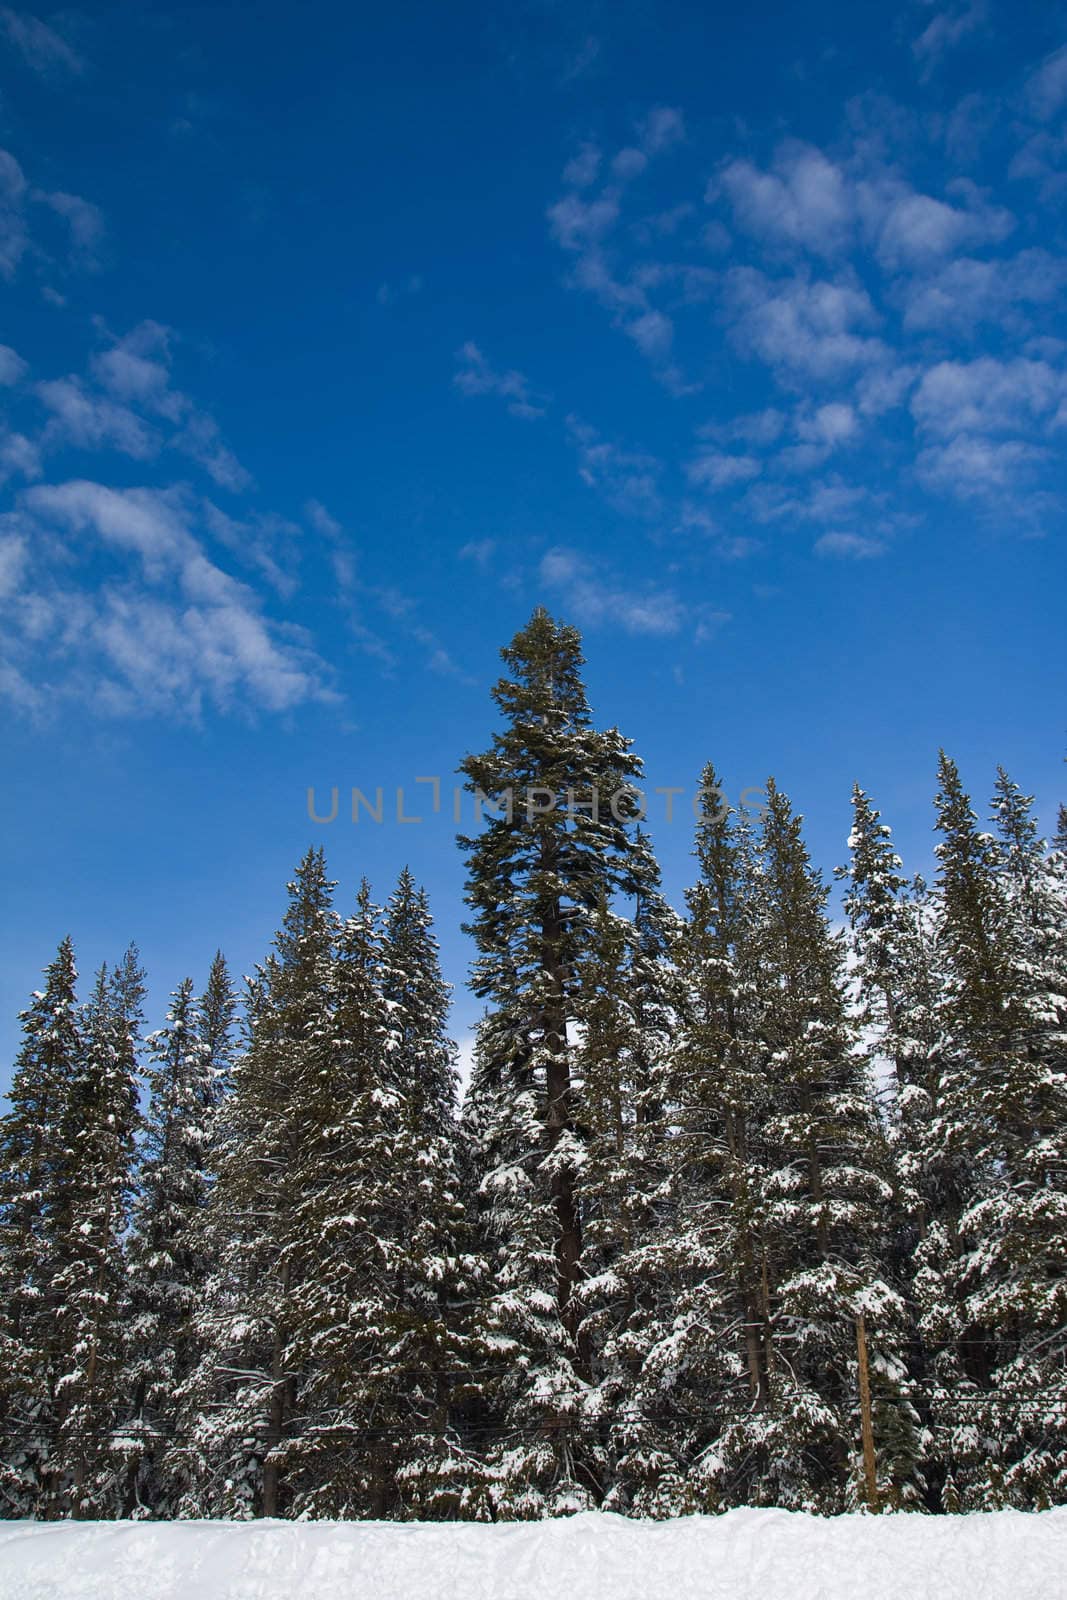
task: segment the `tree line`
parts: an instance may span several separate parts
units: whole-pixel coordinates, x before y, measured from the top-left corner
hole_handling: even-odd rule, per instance
[[[628,739],[593,722],[582,679],[581,637],[539,609],[504,652],[492,744],[461,764],[468,789],[488,800],[482,828],[465,838],[473,992],[486,1003],[463,1104],[427,897],[405,869],[383,908],[363,883],[351,914],[339,913],[321,849],[301,861],[271,953],[238,991],[218,954],[201,995],[189,979],[176,988],[162,1029],[143,1038],[144,975],[133,948],[79,1000],[73,945],[65,938],[28,1006],[0,1143],[0,1506],[7,1517],[537,1518],[597,1507],[649,1518],[759,1504],[810,1510],[1040,1508],[1067,1500],[1067,816],[1050,848],[1039,836],[1030,801],[1001,770],[986,831],[947,755],[938,763],[936,882],[907,877],[873,800],[856,787],[840,930],[788,799],[771,780],[758,819],[721,804],[715,767],[703,771],[693,879],[681,916],[667,904],[639,806],[574,807],[574,793],[626,794],[642,772]],[[522,786],[548,792],[558,804],[493,809],[492,798]]]

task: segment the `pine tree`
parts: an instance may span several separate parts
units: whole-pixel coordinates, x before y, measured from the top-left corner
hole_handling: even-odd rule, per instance
[[[581,1172],[585,1278],[574,1290],[581,1317],[577,1336],[593,1354],[592,1385],[586,1397],[586,1425],[603,1452],[604,1507],[646,1515],[672,1514],[678,1507],[684,1475],[656,1385],[647,1383],[646,1358],[672,1313],[671,1240],[675,1219],[670,1179],[669,1055],[679,1001],[671,957],[680,926],[660,894],[659,873],[647,836],[639,829],[635,843],[636,904],[631,918],[601,903],[596,916],[580,1011],[580,1035],[575,1054],[576,1076],[581,1085],[585,1156]]]
[[[885,1265],[888,1279],[905,1297],[908,1307],[908,1375],[917,1413],[924,1414],[925,1353],[918,1335],[917,1319],[937,1320],[944,1284],[937,1268],[945,1164],[932,1138],[932,1118],[938,1092],[940,1028],[935,960],[936,918],[922,879],[908,883],[892,842],[892,832],[858,784],[854,787],[849,866],[837,870],[847,883],[843,904],[849,924],[853,987],[858,999],[858,1020],[873,1054],[892,1069],[886,1119],[895,1194],[893,1222],[888,1232]],[[900,1504],[928,1489],[928,1477],[937,1480],[940,1463],[930,1455],[930,1434],[910,1427],[898,1429],[893,1499]]]
[[[334,1055],[333,959],[337,924],[322,851],[309,850],[289,887],[290,902],[273,950],[253,982],[248,1047],[233,1069],[233,1089],[220,1112],[216,1145],[217,1175],[205,1222],[215,1247],[216,1264],[196,1331],[203,1347],[199,1366],[184,1387],[180,1425],[183,1443],[169,1467],[189,1485],[179,1507],[183,1515],[273,1516],[292,1508],[292,1487],[282,1482],[298,1376],[289,1360],[296,1281],[308,1264],[301,1258],[299,1165],[310,1113],[331,1127],[344,1112],[346,1100],[323,1101],[337,1087],[329,1072]]]
[[[672,1090],[678,1117],[674,1179],[678,1205],[678,1314],[667,1330],[655,1363],[670,1375],[677,1409],[676,1432],[687,1441],[690,1505],[709,1510],[745,1497],[745,1485],[718,1442],[738,1417],[761,1417],[770,1405],[771,1332],[763,1225],[764,1171],[760,1133],[766,1114],[766,1089],[756,1031],[752,914],[755,868],[750,824],[725,804],[716,770],[709,764],[702,772],[695,849],[699,867],[698,883],[686,892],[688,919],[677,950],[685,997],[672,1066]]]
[[[101,967],[82,1025],[85,1043],[81,1067],[68,1102],[65,1134],[71,1153],[66,1195],[69,1211],[47,1296],[55,1309],[57,1426],[45,1510],[82,1516],[115,1516],[121,1503],[123,1464],[114,1433],[121,1405],[122,1334],[125,1293],[124,1241],[134,1183],[135,1140],[140,1126],[138,1051],[145,981],[133,946],[112,973]]]
[[[799,820],[773,781],[769,781],[751,904],[745,963],[753,973],[753,1039],[758,1051],[765,1103],[752,1139],[762,1171],[758,1204],[766,1280],[768,1406],[728,1425],[705,1474],[712,1482],[729,1480],[745,1458],[755,1470],[748,1498],[821,1511],[837,1510],[861,1496],[856,1322],[863,1317],[877,1381],[874,1398],[875,1444],[903,1424],[917,1431],[918,1419],[905,1396],[905,1309],[901,1297],[885,1280],[882,1259],[892,1196],[888,1153],[846,1005],[842,946],[825,921],[827,891],[808,860]],[[915,1487],[882,1480],[881,1493],[906,1497]]]
[[[206,1061],[210,1079],[209,1102],[216,1109],[232,1089],[233,1047],[233,1032],[237,1011],[237,997],[224,956],[219,950],[213,959],[204,993],[199,1002],[200,1038],[206,1054]]]
[[[480,1406],[483,1370],[490,1356],[475,1315],[486,1290],[484,1262],[476,1251],[469,1211],[471,1197],[458,1141],[455,1048],[448,1036],[449,989],[442,979],[427,898],[405,868],[389,901],[383,929],[382,988],[390,1029],[383,1077],[396,1102],[389,1175],[394,1202],[390,1314],[385,1321],[383,1347],[375,1357],[375,1417],[395,1433],[395,1461],[390,1470],[390,1509],[393,1515],[432,1517],[486,1514],[484,1474],[465,1436],[464,1423]]]
[[[211,1141],[215,1084],[211,1048],[190,979],[185,979],[173,994],[164,1027],[149,1038],[152,1065],[147,1075],[151,1095],[144,1140],[139,1193],[128,1252],[128,1300],[123,1387],[131,1405],[122,1427],[121,1450],[128,1462],[124,1515],[168,1515],[173,1508],[162,1478],[163,1461],[176,1433],[178,1394],[194,1367],[197,1350],[193,1320],[201,1305],[209,1271],[202,1220],[210,1183],[207,1165]]]
[[[954,764],[942,755],[938,816],[946,962],[945,1023],[951,1042],[950,1071],[945,1075],[940,1131],[965,1166],[955,1233],[950,1235],[958,1311],[955,1347],[946,1351],[941,1413],[953,1464],[951,1488],[964,1505],[1047,1504],[1063,1499],[1067,1484],[1063,1468],[1067,1295],[1064,1243],[1067,1215],[1066,977],[1060,962],[1063,922],[1028,801],[1001,770],[993,803],[1002,842],[980,831]]]
[[[77,975],[72,942],[65,937],[45,974],[45,984],[21,1015],[23,1039],[15,1064],[8,1112],[0,1125],[0,1442],[0,1506],[5,1516],[28,1516],[37,1512],[47,1480],[55,1423],[56,1307],[52,1293],[70,1223],[72,1164],[70,1099],[81,1068],[83,1044],[76,990]]]
[[[499,1398],[509,1444],[496,1455],[499,1507],[511,1516],[563,1512],[594,1504],[602,1493],[600,1448],[581,1421],[595,1361],[584,1333],[576,1291],[585,1274],[581,1187],[585,1140],[580,1086],[573,1078],[575,1034],[597,907],[636,888],[631,786],[640,768],[619,731],[594,729],[581,678],[582,659],[579,635],[539,609],[502,655],[508,671],[492,692],[505,724],[488,751],[462,762],[469,790],[491,807],[481,834],[460,840],[468,854],[469,929],[480,952],[471,974],[474,992],[490,1003],[479,1037],[468,1107],[468,1126],[475,1141],[491,1266],[500,1289],[490,1307],[491,1326],[508,1363]]]

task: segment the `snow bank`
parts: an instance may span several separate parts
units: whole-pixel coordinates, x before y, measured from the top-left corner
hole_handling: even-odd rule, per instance
[[[504,1525],[256,1522],[9,1524],[0,1531],[0,1597],[4,1600],[388,1600],[711,1600],[1003,1600],[1060,1600],[1067,1590],[1067,1508],[1036,1514],[1009,1512],[938,1518],[910,1515],[821,1519],[785,1511],[748,1509],[650,1524],[592,1512],[566,1520]]]

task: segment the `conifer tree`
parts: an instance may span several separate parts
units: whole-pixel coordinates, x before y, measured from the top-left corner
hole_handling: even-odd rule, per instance
[[[56,1416],[56,1374],[55,1305],[52,1288],[60,1266],[63,1242],[69,1234],[72,1163],[70,1100],[81,1068],[83,1044],[76,990],[77,975],[72,942],[65,937],[46,972],[44,990],[36,992],[21,1017],[23,1040],[14,1067],[9,1109],[0,1128],[0,1515],[29,1516],[38,1511],[47,1481]]]
[[[336,1089],[329,1070],[334,1052],[333,960],[336,920],[322,851],[309,849],[289,887],[289,905],[273,951],[255,976],[248,1048],[233,1069],[233,1089],[220,1113],[216,1155],[218,1170],[206,1217],[217,1260],[197,1329],[202,1345],[201,1363],[184,1387],[180,1429],[183,1444],[170,1466],[189,1485],[180,1506],[183,1515],[272,1516],[291,1509],[294,1491],[282,1474],[299,1377],[289,1360],[297,1276],[308,1268],[298,1249],[299,1162],[308,1134],[309,1098],[329,1128],[344,1114],[344,1099],[323,1108],[323,1096]]]
[[[578,1336],[592,1352],[592,1386],[586,1397],[586,1426],[603,1451],[604,1506],[658,1516],[676,1511],[683,1474],[656,1386],[647,1384],[646,1358],[673,1313],[671,1240],[676,1220],[670,1182],[669,1056],[679,1002],[671,958],[679,924],[660,894],[659,873],[647,836],[639,829],[635,843],[636,904],[631,918],[601,903],[594,924],[590,957],[585,971],[575,1075],[581,1084],[585,1154],[581,1174],[581,1197],[585,1221],[583,1265],[586,1276],[574,1292],[582,1316]]]
[[[193,1320],[202,1303],[209,1271],[203,1217],[210,1182],[207,1167],[211,1142],[215,1084],[211,1049],[224,1043],[218,1038],[209,1043],[190,979],[184,979],[173,995],[164,1027],[149,1038],[152,1065],[147,1073],[150,1097],[128,1263],[124,1390],[131,1406],[123,1424],[121,1449],[128,1462],[124,1514],[167,1516],[173,1509],[162,1466],[176,1430],[178,1394],[194,1367],[197,1349]],[[216,970],[216,989],[222,994]]]
[[[736,1417],[765,1414],[770,1402],[771,1333],[763,1226],[764,1165],[760,1133],[766,1114],[767,1093],[756,1032],[752,913],[756,869],[749,821],[726,806],[717,772],[710,763],[702,772],[695,849],[699,867],[698,881],[686,894],[688,919],[677,949],[685,996],[672,1065],[672,1089],[678,1117],[674,1179],[678,1205],[678,1315],[669,1327],[655,1364],[672,1374],[679,1434],[687,1441],[690,1505],[708,1510],[744,1498],[746,1487],[717,1443]]]
[[[580,636],[539,609],[502,654],[507,671],[492,692],[505,723],[488,750],[461,763],[469,790],[490,808],[481,834],[460,840],[468,854],[469,929],[480,951],[472,972],[473,991],[490,1005],[479,1034],[467,1123],[476,1143],[490,1262],[500,1288],[490,1307],[493,1330],[509,1352],[502,1390],[503,1424],[515,1443],[497,1456],[499,1505],[511,1516],[568,1511],[595,1503],[602,1491],[598,1445],[583,1426],[582,1415],[594,1365],[575,1291],[585,1275],[581,1186],[585,1139],[580,1086],[574,1081],[574,1039],[597,908],[619,892],[632,895],[636,887],[632,786],[640,767],[618,730],[595,730],[581,678]]]
[[[382,935],[381,984],[390,1029],[382,1079],[396,1100],[388,1171],[395,1216],[383,1219],[392,1234],[390,1313],[384,1321],[382,1347],[375,1357],[375,1417],[395,1434],[395,1459],[390,1469],[389,1506],[394,1515],[430,1517],[485,1514],[484,1474],[464,1435],[463,1422],[479,1404],[488,1351],[476,1317],[486,1290],[484,1263],[477,1252],[471,1221],[467,1170],[458,1145],[455,1048],[448,1035],[449,989],[442,978],[427,898],[405,868],[388,903]]]
[[[764,1111],[756,1134],[762,1169],[759,1201],[770,1345],[769,1406],[727,1425],[705,1476],[726,1481],[745,1457],[755,1471],[749,1498],[821,1511],[840,1509],[861,1494],[856,1322],[863,1317],[879,1383],[874,1399],[875,1441],[903,1423],[917,1431],[918,1421],[905,1396],[903,1300],[885,1279],[881,1261],[890,1203],[889,1158],[845,1001],[842,946],[825,921],[827,891],[809,861],[797,815],[771,779],[761,831],[759,867],[754,879],[746,960],[753,970],[753,1029],[764,1087]],[[907,1498],[918,1485],[888,1480],[878,1486],[885,1496]]]
[[[854,986],[859,1002],[858,1019],[871,1049],[892,1071],[886,1124],[895,1193],[892,1223],[887,1233],[885,1266],[889,1281],[906,1297],[910,1337],[906,1363],[916,1411],[923,1416],[926,1357],[916,1324],[921,1316],[928,1324],[943,1314],[944,1280],[938,1265],[943,1249],[940,1221],[947,1171],[943,1156],[932,1136],[932,1121],[939,1090],[940,1044],[936,958],[936,916],[922,879],[907,882],[888,827],[858,784],[854,787],[849,866],[837,870],[847,883],[843,904],[849,924]],[[918,1436],[910,1426],[899,1433],[898,1448],[910,1457],[912,1487],[936,1496],[941,1464],[930,1453],[930,1435],[924,1427]],[[908,1479],[901,1459],[896,1476]]]
[[[949,1467],[946,1507],[1053,1503],[1064,1496],[1064,1326],[1067,1304],[1064,1220],[1067,1216],[1067,1101],[1064,976],[1058,960],[1062,923],[1029,802],[1001,771],[994,800],[1000,843],[980,829],[954,763],[941,756],[938,819],[946,983],[944,990],[945,1031],[950,1041],[937,1133],[965,1170],[955,1218],[948,1218],[956,1315],[944,1331],[938,1408]]]
[[[68,1208],[55,1270],[46,1291],[55,1316],[57,1357],[55,1446],[44,1505],[46,1512],[98,1517],[117,1514],[122,1498],[123,1462],[114,1433],[121,1409],[122,1337],[125,1290],[124,1242],[134,1184],[135,1140],[140,1127],[138,1054],[145,980],[133,945],[112,973],[101,967],[82,1024],[85,1043],[81,1067],[68,1102],[65,1133],[71,1154],[66,1194]]]
[[[216,1109],[232,1088],[233,1048],[233,1033],[237,1011],[237,997],[224,956],[219,950],[213,959],[204,993],[199,1001],[200,1039],[204,1049],[209,1077],[209,1103]]]

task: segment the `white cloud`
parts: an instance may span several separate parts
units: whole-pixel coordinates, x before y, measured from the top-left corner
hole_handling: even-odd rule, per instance
[[[802,440],[831,448],[850,441],[855,438],[859,430],[858,418],[851,405],[840,402],[830,402],[798,417],[796,427],[798,435]]]
[[[44,435],[45,446],[68,445],[84,449],[113,448],[136,459],[145,460],[155,455],[159,447],[158,437],[133,411],[87,389],[80,379],[73,377],[37,383],[36,392],[52,416]]]
[[[1022,440],[993,440],[961,434],[947,444],[931,446],[920,452],[917,463],[920,480],[930,489],[951,493],[961,498],[978,498],[1015,489],[1033,467],[1044,461],[1045,451]]]
[[[190,397],[172,386],[170,368],[171,330],[147,320],[94,356],[89,365],[97,390],[74,376],[37,384],[37,393],[53,415],[43,439],[46,446],[67,444],[90,449],[113,448],[141,460],[153,458],[165,444],[194,460],[221,487],[236,493],[251,487],[251,476],[224,442],[214,418],[196,406]],[[161,434],[156,424],[168,423],[173,431]]]
[[[9,282],[14,278],[28,244],[28,236],[23,213],[23,201],[26,189],[26,181],[18,162],[7,150],[0,150],[0,275]]]
[[[884,553],[886,546],[879,540],[849,532],[829,532],[817,539],[813,548],[817,556],[858,560],[874,558]]]
[[[22,577],[26,564],[27,547],[25,537],[18,533],[0,534],[0,599],[5,598],[14,592]]]
[[[626,633],[665,636],[678,633],[687,621],[687,608],[673,592],[661,589],[637,590],[623,588],[604,579],[578,551],[564,547],[555,547],[546,553],[540,564],[540,582],[559,593],[568,613],[585,626],[617,625]]]
[[[926,371],[912,399],[911,410],[918,424],[929,432],[944,436],[960,434],[1028,430],[1035,422],[1052,414],[1067,391],[1067,375],[1054,370],[1047,362],[1019,357],[1005,361],[985,356],[969,362],[944,361]]]
[[[472,341],[467,341],[456,354],[457,369],[453,379],[454,386],[467,396],[494,395],[504,399],[511,414],[526,419],[539,418],[545,414],[546,404],[543,397],[535,396],[525,375],[515,370],[499,371],[493,369],[478,346]]]
[[[60,536],[74,561],[102,546],[123,564],[93,592],[57,591],[47,560],[40,561],[29,605],[16,616],[15,647],[34,639],[39,654],[49,616],[66,618],[61,650],[65,695],[87,697],[97,710],[113,716],[162,712],[195,719],[208,702],[225,711],[242,706],[282,713],[308,701],[334,699],[328,673],[299,628],[266,619],[252,590],[212,562],[195,530],[195,506],[180,492],[145,489],[118,490],[84,480],[26,490],[19,503],[38,544]],[[25,664],[15,657],[10,664],[25,675]]]
[[[761,468],[759,460],[749,455],[732,455],[715,451],[705,451],[695,458],[686,466],[686,475],[693,484],[705,484],[716,489],[751,480],[759,475]]]
[[[658,480],[662,464],[652,455],[629,451],[603,438],[596,429],[572,415],[567,418],[568,435],[578,454],[579,475],[583,482],[600,493],[613,508],[624,515],[652,519],[660,515],[662,507]]]
[[[45,79],[64,79],[81,75],[86,69],[86,63],[68,42],[53,28],[31,14],[4,8],[0,10],[0,25],[13,45],[17,48],[31,69]]]
[[[563,171],[563,181],[576,188],[585,188],[595,182],[601,165],[602,153],[594,143],[586,142],[580,148],[576,155],[569,160]]]
[[[260,574],[277,594],[287,598],[295,593],[299,585],[296,571],[303,531],[298,525],[278,516],[255,513],[243,519],[234,518],[206,499],[201,506],[206,528],[215,539],[245,567]]]
[[[957,178],[947,187],[952,199],[961,202],[956,205],[916,190],[895,172],[879,170],[855,183],[855,203],[865,234],[881,266],[889,272],[929,270],[960,249],[1000,242],[1012,231],[1016,220],[1007,209],[993,205],[968,179]]]
[[[646,153],[651,156],[663,152],[686,139],[683,113],[677,108],[661,106],[652,109],[640,125],[641,144]]]
[[[343,534],[342,524],[332,515],[322,503],[312,498],[305,504],[305,513],[314,529],[328,539],[335,540],[339,539]]]
[[[485,538],[480,540],[469,541],[462,546],[458,552],[459,559],[470,562],[484,571],[489,566],[496,549],[496,541],[491,538]]]
[[[786,413],[775,407],[768,407],[761,411],[738,415],[725,424],[717,422],[704,425],[696,430],[700,436],[742,442],[751,446],[764,446],[772,444],[780,437],[786,424]]]
[[[1047,57],[1028,79],[1025,92],[1030,111],[1039,120],[1043,122],[1051,120],[1067,101],[1067,43]]]
[[[154,321],[144,321],[106,350],[95,354],[90,363],[91,370],[98,383],[121,401],[134,404],[175,422],[179,421],[189,404],[185,397],[172,389],[169,365],[170,331]]]
[[[729,270],[726,283],[732,338],[747,353],[753,354],[773,368],[781,381],[794,386],[798,381],[838,379],[885,360],[888,353],[883,341],[866,331],[878,325],[879,319],[865,289],[849,281],[810,280],[801,274],[787,279],[772,279],[751,266]]]
[[[583,200],[576,193],[570,193],[550,207],[547,213],[552,234],[561,247],[569,251],[584,251],[598,244],[613,228],[618,219],[620,207],[617,193],[611,190],[590,201]]]
[[[928,77],[944,55],[985,24],[988,12],[987,0],[955,0],[955,2],[938,11],[913,43],[912,49],[924,77]]]
[[[28,370],[28,364],[9,346],[0,344],[0,386],[11,387],[18,383]]]
[[[664,362],[669,357],[674,335],[674,327],[670,318],[658,311],[650,310],[624,325],[625,331],[647,358],[656,362]]]
[[[35,189],[32,194],[33,200],[49,208],[66,222],[70,236],[72,263],[85,269],[95,269],[99,264],[99,250],[105,231],[103,214],[97,206],[79,196],[63,192],[45,192]]]
[[[191,409],[182,428],[169,440],[170,445],[188,456],[204,469],[216,484],[233,492],[243,491],[253,485],[251,476],[222,439],[218,426],[212,417],[205,413]]]
[[[647,169],[649,162],[647,154],[642,150],[633,146],[627,146],[620,150],[614,157],[611,164],[612,175],[623,183],[630,181],[640,176]]]
[[[902,405],[908,391],[918,376],[918,369],[905,363],[871,368],[862,374],[856,383],[854,391],[856,407],[863,417],[880,417]]]
[[[15,475],[31,479],[39,477],[42,470],[39,446],[22,433],[4,430],[0,425],[0,484]]]
[[[720,186],[731,203],[735,224],[745,232],[767,242],[799,245],[821,255],[835,254],[847,244],[852,227],[852,204],[847,181],[840,168],[811,146],[791,142],[779,149],[770,172],[763,172],[748,160],[738,159],[728,162],[709,191],[711,199]]]
[[[949,329],[969,335],[982,322],[1004,325],[1017,306],[1051,305],[1067,285],[1067,262],[1041,248],[1032,248],[1006,259],[981,260],[965,256],[950,262],[927,278],[911,281],[904,296],[904,328],[917,331],[941,331]]]
[[[744,498],[743,507],[754,519],[762,523],[771,523],[785,519],[826,524],[831,524],[854,518],[861,510],[869,517],[875,497],[865,485],[847,482],[838,475],[832,474],[823,479],[812,481],[800,489],[769,482],[755,482]]]

